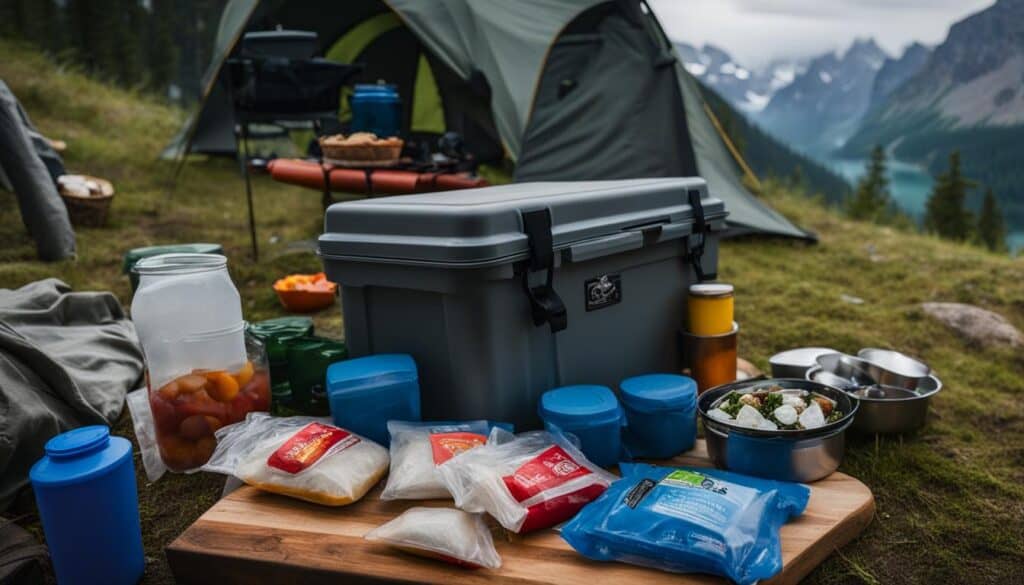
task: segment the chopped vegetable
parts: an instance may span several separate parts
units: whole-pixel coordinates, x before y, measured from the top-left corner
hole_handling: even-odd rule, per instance
[[[714,420],[731,423],[747,428],[763,430],[803,430],[817,428],[842,419],[845,415],[836,408],[835,401],[820,394],[797,389],[786,389],[773,383],[752,389],[748,392],[732,391],[721,398],[708,412],[708,416]]]

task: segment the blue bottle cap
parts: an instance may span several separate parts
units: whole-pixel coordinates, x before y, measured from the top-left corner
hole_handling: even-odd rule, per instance
[[[380,354],[337,362],[327,367],[326,377],[328,394],[342,393],[351,394],[358,394],[380,386],[418,380],[416,364],[412,357],[406,354]]]
[[[45,445],[45,453],[51,457],[63,459],[77,456],[101,449],[109,444],[110,438],[108,427],[100,425],[93,425],[74,429],[51,438]]]
[[[586,427],[621,421],[623,414],[614,393],[608,387],[596,385],[573,385],[549,390],[542,395],[539,408],[540,417],[546,422],[553,424],[565,430],[582,427]]]
[[[697,388],[696,382],[690,377],[670,374],[650,374],[625,379],[620,384],[621,397],[624,404],[635,411],[646,412],[653,412],[672,409],[690,410],[696,406]]]

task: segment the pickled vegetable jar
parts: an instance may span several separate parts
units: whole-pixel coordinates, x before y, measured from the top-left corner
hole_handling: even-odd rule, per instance
[[[199,467],[209,459],[216,444],[214,432],[222,426],[243,420],[248,412],[269,410],[270,380],[264,347],[256,338],[246,335],[239,295],[228,274],[225,256],[205,254],[169,254],[144,259],[134,267],[141,280],[132,304],[132,314],[146,360],[146,375],[157,443],[162,459],[170,470],[183,471]]]

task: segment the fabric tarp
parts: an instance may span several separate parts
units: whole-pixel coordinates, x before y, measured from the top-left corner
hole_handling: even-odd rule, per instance
[[[5,509],[20,488],[28,482],[29,468],[43,455],[45,442],[57,434],[86,424],[112,424],[121,413],[126,393],[140,382],[143,370],[143,358],[133,326],[114,295],[104,292],[72,293],[68,285],[56,279],[46,279],[15,289],[0,289],[0,510]]]
[[[9,188],[14,192],[18,202],[22,219],[30,236],[34,239],[39,258],[46,261],[55,261],[75,256],[75,235],[65,205],[58,192],[53,174],[61,172],[62,165],[59,157],[32,124],[27,114],[7,85],[0,79],[0,166]]]

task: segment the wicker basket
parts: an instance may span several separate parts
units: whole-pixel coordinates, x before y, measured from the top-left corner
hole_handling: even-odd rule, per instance
[[[58,189],[65,204],[72,224],[77,227],[101,227],[105,225],[114,194],[113,186],[109,181],[91,176],[84,176],[87,180],[95,181],[100,187],[100,192],[86,196],[71,194],[63,188]]]

